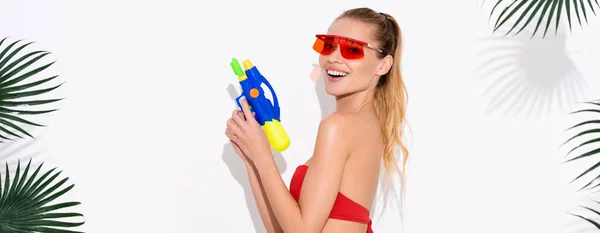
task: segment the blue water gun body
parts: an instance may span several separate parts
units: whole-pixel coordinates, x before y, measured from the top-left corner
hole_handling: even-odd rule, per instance
[[[234,58],[230,64],[234,72],[238,76],[238,80],[242,88],[242,94],[236,98],[236,102],[239,108],[242,109],[240,100],[243,96],[247,100],[250,106],[250,110],[255,113],[255,118],[265,131],[271,145],[273,149],[280,152],[286,150],[289,146],[290,140],[285,130],[280,122],[280,108],[276,94],[272,86],[267,80],[248,59],[243,62],[245,72],[242,71],[238,61]],[[264,90],[260,87],[263,83],[268,87],[273,98],[273,103],[265,97]]]

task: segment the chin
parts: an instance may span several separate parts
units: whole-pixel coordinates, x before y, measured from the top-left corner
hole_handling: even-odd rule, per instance
[[[326,84],[325,87],[325,91],[330,95],[336,96],[343,95],[347,93],[348,93],[348,88],[340,85],[330,84]]]
[[[336,90],[332,90],[332,88],[327,88],[326,86],[325,91],[326,93],[332,96],[336,96],[339,95],[337,91]]]
[[[325,92],[330,95],[337,97],[339,96],[343,96],[349,93],[347,89],[348,88],[343,87],[343,86],[330,83],[326,83],[325,86]]]

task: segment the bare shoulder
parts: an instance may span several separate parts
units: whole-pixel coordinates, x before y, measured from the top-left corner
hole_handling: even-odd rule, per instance
[[[350,120],[348,114],[338,113],[333,113],[321,120],[318,128],[317,143],[321,142],[322,143],[329,143],[327,144],[333,143],[337,145],[343,144],[346,140],[339,140],[347,133]]]
[[[319,129],[322,129],[341,130],[345,123],[349,120],[350,116],[350,114],[344,113],[334,112],[329,115],[320,121]]]
[[[340,136],[351,131],[352,126],[358,122],[356,116],[350,113],[346,113],[334,112],[325,118],[320,122],[319,129],[319,134],[331,135],[334,134],[337,136]]]
[[[347,154],[349,151],[348,145],[352,145],[351,144],[348,139],[348,133],[352,132],[351,128],[355,118],[352,114],[335,112],[322,119],[318,128],[317,139],[316,146],[321,148],[324,147],[334,147],[337,153],[335,154]]]
[[[329,128],[339,130],[347,133],[354,131],[363,127],[372,128],[372,123],[375,123],[372,118],[368,117],[366,114],[356,113],[348,113],[334,112],[322,120],[321,123],[320,128],[323,127],[328,130]]]
[[[327,157],[327,160],[331,160],[344,161],[348,159],[350,155],[356,152],[356,147],[364,144],[362,136],[370,134],[366,129],[372,128],[372,121],[367,120],[364,115],[353,113],[346,113],[334,112],[323,119],[320,123],[318,129],[317,138],[315,144],[315,151],[312,158],[307,161],[309,163],[314,160],[321,161]]]
[[[345,142],[350,142],[346,145],[350,145],[355,142],[356,136],[364,133],[365,129],[373,128],[373,121],[370,121],[365,115],[356,113],[346,113],[334,112],[322,120],[319,126],[318,135],[324,137],[336,137],[339,142],[341,138]]]

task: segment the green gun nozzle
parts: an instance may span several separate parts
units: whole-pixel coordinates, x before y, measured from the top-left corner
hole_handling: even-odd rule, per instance
[[[234,72],[238,77],[244,75],[244,73],[237,59],[233,58],[230,64]]]

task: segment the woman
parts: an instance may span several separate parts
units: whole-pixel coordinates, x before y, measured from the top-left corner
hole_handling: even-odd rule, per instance
[[[390,15],[376,12],[368,8],[359,8],[346,11],[334,21],[326,35],[318,35],[313,49],[320,54],[319,61],[325,81],[326,92],[336,97],[336,111],[322,120],[319,127],[313,156],[304,164],[297,168],[290,183],[289,192],[281,177],[273,158],[270,146],[263,130],[253,117],[246,102],[242,104],[243,112],[236,110],[227,123],[226,134],[232,142],[235,150],[246,163],[253,192],[263,222],[268,232],[303,233],[339,232],[354,233],[372,232],[369,214],[378,184],[380,164],[383,159],[389,182],[390,175],[397,167],[394,150],[399,145],[406,159],[407,151],[401,141],[402,127],[405,120],[406,92],[400,71],[401,31],[395,19]]]

